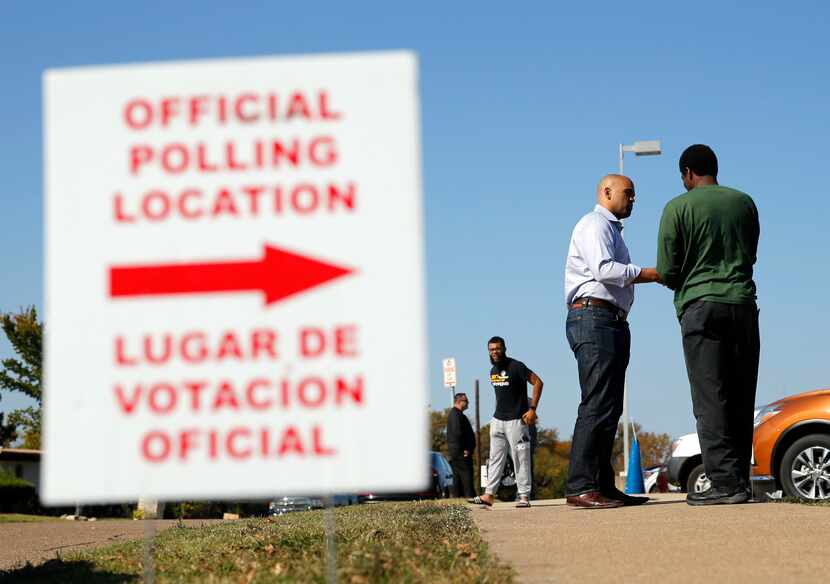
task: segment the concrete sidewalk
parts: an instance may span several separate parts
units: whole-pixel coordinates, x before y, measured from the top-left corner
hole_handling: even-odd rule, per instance
[[[827,543],[830,539],[830,507],[775,503],[706,507],[691,507],[685,504],[685,494],[661,494],[644,506],[602,510],[585,510],[566,507],[564,499],[535,501],[531,509],[518,509],[507,503],[498,503],[491,509],[474,508],[473,516],[490,548],[503,560],[512,564],[519,574],[519,581],[527,583],[610,582],[653,581],[663,583],[697,582],[701,581],[766,583],[823,581],[827,579]]]

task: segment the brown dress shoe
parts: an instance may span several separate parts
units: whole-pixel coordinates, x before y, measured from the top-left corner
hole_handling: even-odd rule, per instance
[[[591,491],[577,496],[567,496],[566,501],[567,505],[573,507],[593,509],[599,509],[614,508],[623,506],[623,502],[608,498],[604,496],[598,491]]]

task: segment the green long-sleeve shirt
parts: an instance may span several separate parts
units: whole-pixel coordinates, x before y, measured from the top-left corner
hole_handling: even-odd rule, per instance
[[[656,269],[665,285],[675,291],[674,302],[679,318],[690,303],[699,299],[734,304],[754,303],[756,296],[756,288],[753,278],[753,266],[756,261],[757,248],[760,230],[757,210],[751,197],[739,191],[718,185],[710,185],[696,188],[669,201],[664,209],[659,227],[657,264]]]

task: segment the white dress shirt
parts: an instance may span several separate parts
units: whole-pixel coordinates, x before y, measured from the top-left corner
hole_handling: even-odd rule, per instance
[[[565,301],[567,305],[573,304],[578,298],[589,297],[601,299],[612,303],[620,309],[629,312],[634,300],[634,286],[632,282],[641,273],[641,267],[631,263],[629,252],[622,236],[623,223],[609,211],[600,205],[596,205],[593,211],[582,217],[575,227],[572,234],[565,269]]]

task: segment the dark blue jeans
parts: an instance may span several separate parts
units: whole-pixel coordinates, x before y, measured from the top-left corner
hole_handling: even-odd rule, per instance
[[[625,376],[630,354],[630,330],[627,322],[619,319],[613,311],[598,307],[570,309],[566,324],[566,333],[568,341],[577,361],[581,391],[581,400],[573,433],[568,480],[566,490],[568,496],[581,494],[592,491],[608,491],[614,488],[614,471],[611,462],[614,439],[623,407]]]

